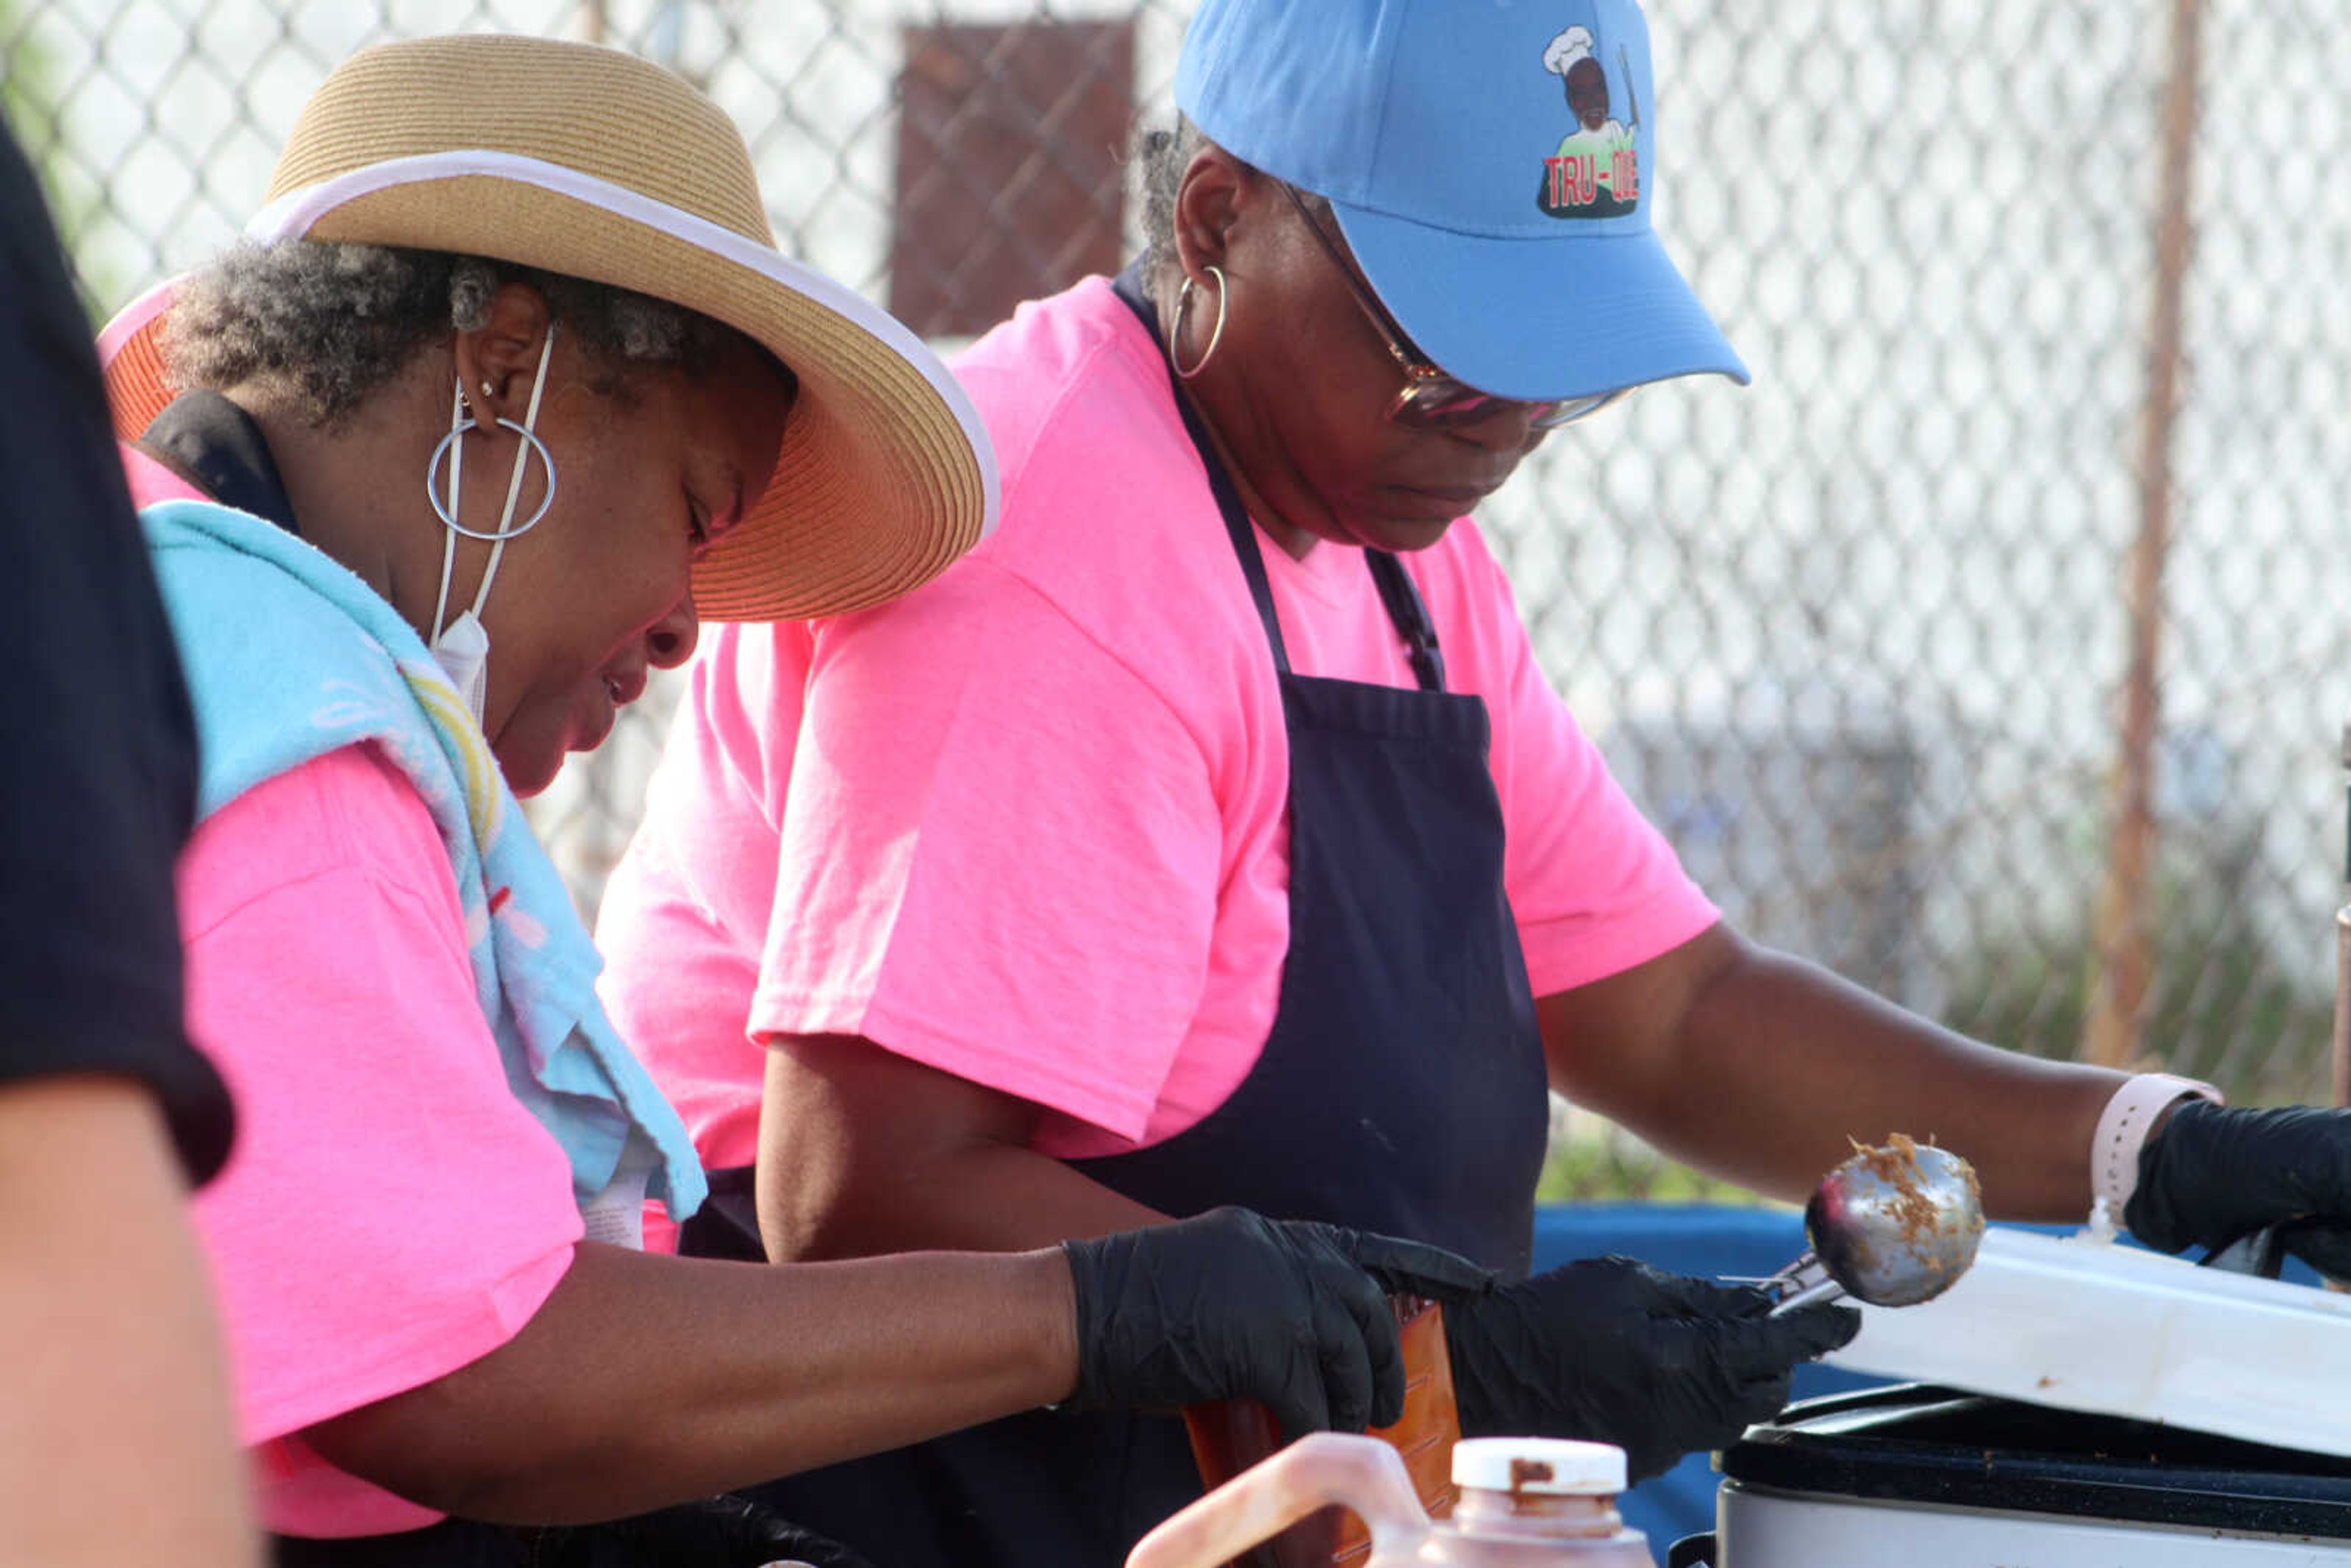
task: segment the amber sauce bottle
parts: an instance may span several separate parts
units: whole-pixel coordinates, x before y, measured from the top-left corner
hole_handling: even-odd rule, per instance
[[[1396,1423],[1373,1432],[1399,1450],[1425,1511],[1433,1520],[1449,1515],[1458,1495],[1451,1478],[1452,1449],[1461,1434],[1440,1304],[1418,1297],[1391,1296],[1407,1382],[1403,1410]],[[1285,1440],[1270,1409],[1254,1400],[1228,1400],[1188,1406],[1184,1413],[1193,1450],[1206,1490],[1214,1490],[1274,1452]],[[1371,1539],[1354,1514],[1335,1507],[1313,1514],[1229,1566],[1238,1568],[1344,1568],[1369,1556]]]

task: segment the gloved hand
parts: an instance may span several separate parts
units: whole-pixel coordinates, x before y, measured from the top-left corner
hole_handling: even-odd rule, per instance
[[[555,1527],[528,1532],[534,1568],[665,1568],[672,1564],[694,1564],[697,1568],[765,1568],[768,1564],[795,1563],[809,1568],[874,1568],[868,1559],[844,1544],[784,1520],[764,1503],[739,1494],[723,1494],[653,1512],[592,1525]]]
[[[1290,1436],[1332,1427],[1348,1431],[1395,1421],[1401,1413],[1405,1382],[1395,1322],[1383,1290],[1454,1301],[1489,1285],[1491,1272],[1439,1248],[1317,1223],[1270,1221],[1249,1210],[1225,1207],[1181,1222],[1062,1245],[1075,1285],[1081,1375],[1069,1408],[1165,1407],[1228,1397],[1255,1397],[1267,1405]]]
[[[1859,1329],[1857,1311],[1821,1301],[1772,1319],[1771,1297],[1762,1291],[1661,1272],[1634,1260],[1614,1256],[1580,1260],[1445,1309],[1447,1335],[1464,1436],[1540,1436],[1598,1440],[1623,1447],[1634,1479],[1660,1473],[1686,1452],[1720,1447],[1785,1404],[1792,1365],[1846,1343]]]
[[[2251,1231],[2285,1221],[2301,1221],[2281,1237],[2286,1247],[2329,1277],[2351,1280],[2351,1110],[2304,1108],[2262,1110],[2222,1107],[2199,1099],[2177,1103],[2158,1133],[2140,1151],[2138,1186],[2125,1208],[2124,1221],[2133,1235],[2156,1249],[2172,1252],[2193,1243],[2217,1249]]]

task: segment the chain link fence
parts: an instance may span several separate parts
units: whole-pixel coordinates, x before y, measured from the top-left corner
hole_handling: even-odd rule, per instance
[[[1660,87],[1660,223],[1757,377],[1746,392],[1713,380],[1655,387],[1552,440],[1487,513],[1547,669],[1697,874],[1742,926],[1979,1036],[2037,1051],[2192,1071],[2253,1102],[2327,1097],[2333,913],[2343,896],[2341,727],[2351,705],[2351,9],[2334,0],[1650,1]],[[6,109],[43,163],[96,310],[213,253],[258,204],[274,152],[315,81],[350,49],[381,37],[486,26],[602,39],[671,64],[705,87],[746,130],[785,248],[887,303],[949,349],[1017,299],[1116,260],[1134,229],[1118,151],[1133,116],[1161,117],[1187,5],[795,0],[0,0]],[[630,830],[665,706],[653,701],[533,810],[588,907]],[[1566,1116],[1553,1192],[1694,1191],[1624,1134]]]

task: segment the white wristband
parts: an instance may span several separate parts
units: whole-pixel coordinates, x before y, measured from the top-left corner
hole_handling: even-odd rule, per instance
[[[2106,1202],[2114,1221],[2119,1223],[2124,1207],[2138,1185],[2138,1156],[2162,1111],[2184,1098],[2200,1098],[2215,1103],[2224,1103],[2220,1092],[2210,1084],[2172,1074],[2152,1073],[2131,1076],[2115,1092],[2102,1113],[2095,1130],[2092,1154],[2093,1193]]]

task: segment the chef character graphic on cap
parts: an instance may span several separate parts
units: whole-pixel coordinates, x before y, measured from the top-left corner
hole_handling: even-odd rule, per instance
[[[1552,156],[1546,158],[1537,201],[1544,213],[1558,219],[1617,216],[1633,211],[1640,199],[1635,133],[1638,124],[1638,102],[1630,102],[1631,126],[1612,118],[1609,82],[1591,29],[1574,24],[1553,37],[1544,51],[1544,68],[1562,78],[1567,101],[1575,122]],[[1629,68],[1625,71],[1628,100],[1632,94]]]

